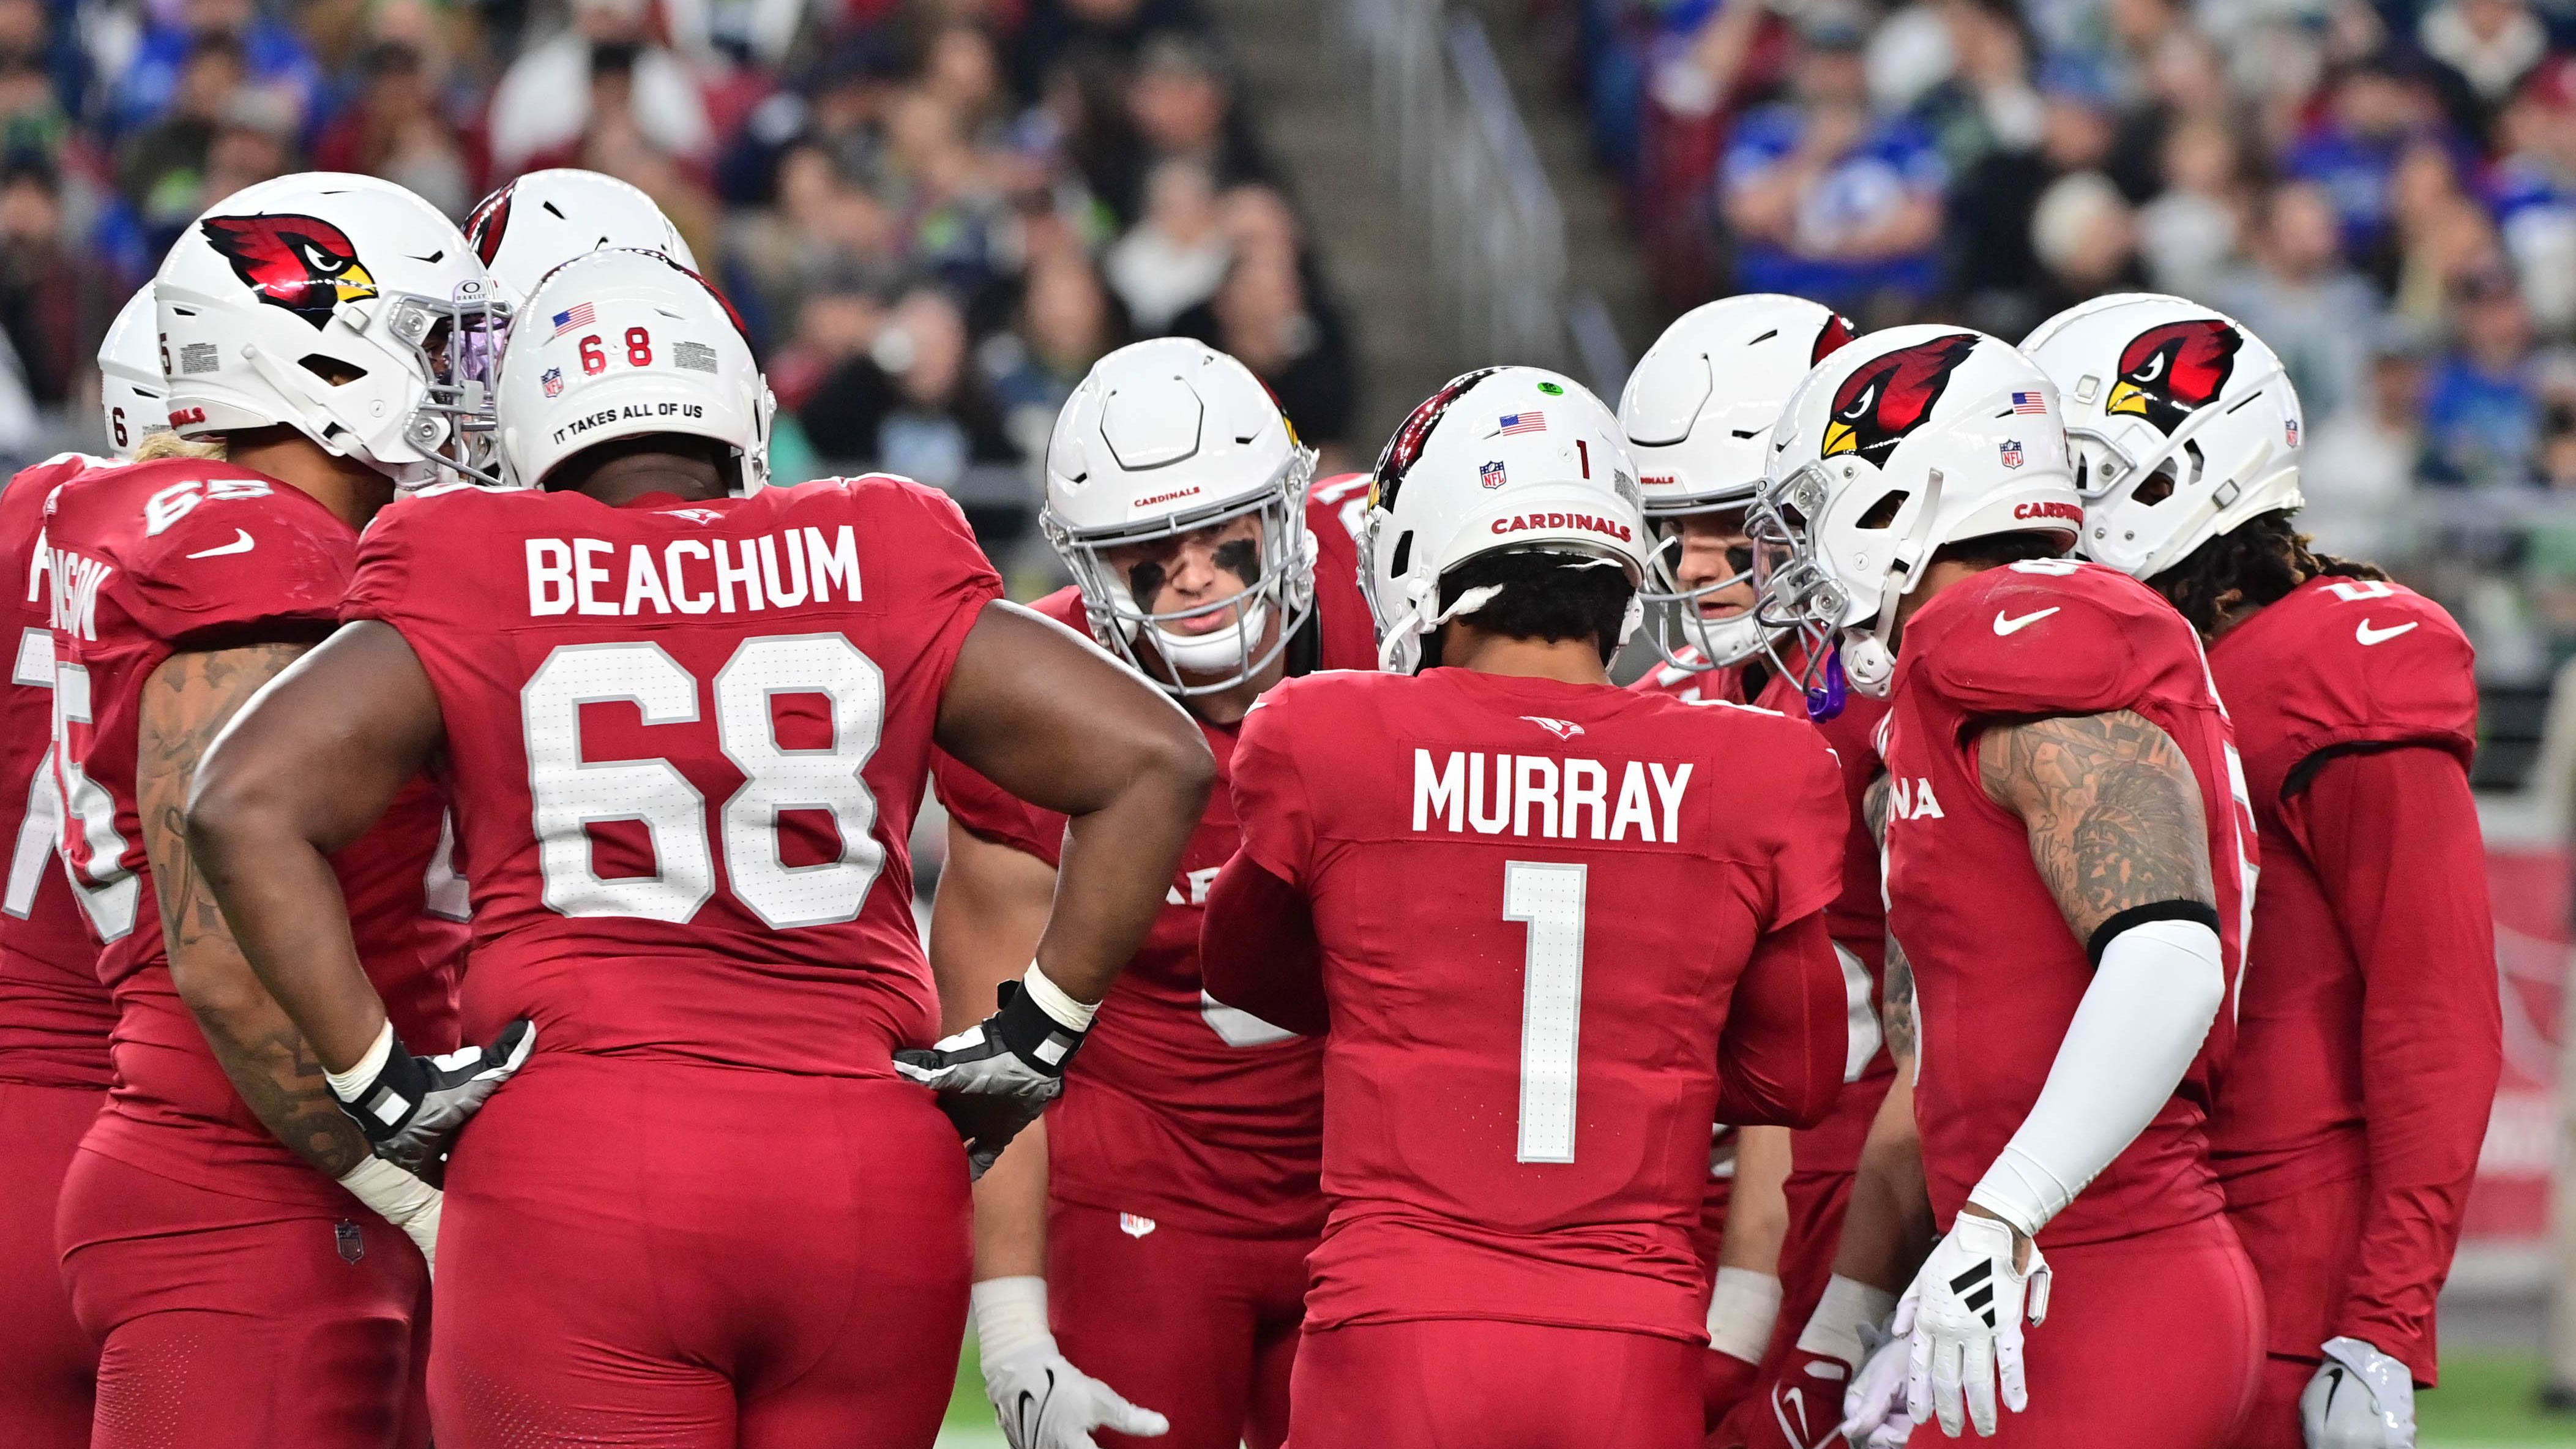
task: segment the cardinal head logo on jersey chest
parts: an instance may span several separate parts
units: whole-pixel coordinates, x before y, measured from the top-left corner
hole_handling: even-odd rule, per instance
[[[200,224],[209,244],[228,261],[239,279],[254,289],[261,301],[294,313],[320,330],[340,303],[378,296],[373,278],[356,254],[355,245],[339,226],[312,216],[286,214],[207,218]]]
[[[1875,358],[1845,379],[1836,391],[1821,450],[1824,457],[1855,453],[1873,465],[1884,466],[1896,445],[1927,421],[1956,369],[1975,351],[1977,337],[1961,332],[1940,337]]]
[[[2191,412],[2217,399],[2228,380],[2244,338],[2233,325],[2221,318],[2202,318],[2161,325],[2143,332],[2124,347],[2119,362],[2119,374],[2104,403],[2105,414],[2141,417],[2169,435]]]

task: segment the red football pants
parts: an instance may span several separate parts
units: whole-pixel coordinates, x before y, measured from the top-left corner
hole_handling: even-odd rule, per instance
[[[2054,1281],[2046,1323],[2025,1327],[2028,1410],[2000,1410],[1993,1438],[1967,1437],[1983,1449],[2067,1449],[2071,1446],[2116,1446],[2120,1449],[2224,1449],[2250,1408],[2262,1366],[2263,1306],[2251,1265],[2223,1214],[2138,1237],[2046,1250]],[[1919,1424],[1908,1443],[1916,1449],[1955,1449],[1966,1440],[1949,1439],[1935,1421]]]
[[[1479,1320],[1423,1320],[1336,1328],[1306,1334],[1294,1367],[1292,1444],[1299,1449],[1695,1449],[1702,1437],[1700,1344],[1636,1333]]]
[[[491,1101],[459,1142],[448,1173],[430,1393],[439,1449],[528,1449],[564,1445],[683,1449],[925,1449],[935,1438],[956,1374],[970,1276],[967,1166],[955,1131],[924,1090],[899,1080],[818,1077],[541,1053]]]
[[[79,1142],[105,1099],[105,1089],[0,1084],[0,1222],[0,1443],[24,1449],[85,1449],[90,1441],[99,1346],[74,1320],[54,1239],[54,1224],[63,1181]]]
[[[2255,1405],[2234,1442],[2234,1449],[2305,1449],[2297,1401],[2322,1359],[2322,1344],[2337,1333],[2334,1323],[2358,1248],[2369,1185],[2367,1179],[2350,1179],[2308,1188],[2259,1203],[2230,1208],[2228,1215],[2254,1267],[2266,1301],[2269,1353]]]
[[[1056,1200],[1049,1205],[1048,1276],[1052,1327],[1066,1358],[1131,1401],[1169,1417],[1170,1433],[1150,1441],[1099,1430],[1094,1436],[1105,1449],[1231,1449],[1246,1441],[1257,1449],[1276,1449],[1287,1436],[1291,1374],[1302,1325],[1306,1258],[1315,1238],[1253,1239],[1192,1232],[1142,1219],[1127,1220],[1144,1232],[1128,1232],[1119,1212]]]
[[[420,1449],[429,1442],[420,1389],[426,1332],[427,1265],[405,1234],[381,1220],[277,1215],[300,1210],[216,1193],[82,1150],[66,1175],[57,1229],[64,1278],[78,1323],[101,1344],[93,1447],[99,1449]]]

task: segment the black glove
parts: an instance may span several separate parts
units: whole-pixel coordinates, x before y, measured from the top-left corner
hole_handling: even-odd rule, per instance
[[[359,1124],[378,1156],[434,1184],[439,1183],[452,1142],[495,1090],[522,1066],[535,1047],[535,1030],[531,1021],[523,1017],[506,1025],[489,1046],[464,1049],[433,1058],[414,1057],[396,1037],[383,1068],[351,1097],[338,1099],[342,1110]]]
[[[1087,1034],[1064,1026],[1036,1004],[1015,980],[998,988],[999,1009],[985,1020],[926,1049],[908,1049],[894,1054],[894,1065],[904,1077],[940,1092],[940,1103],[969,1145],[970,1177],[980,1178],[1012,1138],[1063,1092],[1062,1075]]]

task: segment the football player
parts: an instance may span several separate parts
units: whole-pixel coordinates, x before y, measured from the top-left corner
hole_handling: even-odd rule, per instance
[[[441,477],[480,396],[456,369],[463,336],[484,326],[481,272],[453,225],[412,194],[374,178],[308,172],[229,196],[181,235],[153,283],[168,419],[200,452],[85,474],[59,492],[46,522],[64,851],[117,1004],[114,1088],[67,1173],[57,1228],[65,1278],[80,1322],[101,1344],[95,1444],[161,1444],[175,1423],[204,1446],[422,1444],[427,1436],[417,1391],[437,1193],[368,1153],[365,1137],[333,1106],[309,1045],[250,971],[185,852],[181,808],[202,752],[248,698],[333,627],[362,528],[400,485]],[[382,825],[329,862],[364,955],[408,1037],[435,1051],[454,1047],[455,979],[465,942],[460,903],[432,899],[441,877],[441,792],[413,778]]]
[[[1231,778],[1244,844],[1217,880],[1201,936],[1209,989],[1220,999],[1325,1039],[1324,1187],[1332,1218],[1314,1254],[1290,1438],[1303,1449],[1457,1444],[1677,1448],[1701,1442],[1708,1275],[1692,1244],[1707,1175],[1701,1123],[1811,1123],[1829,1110],[1843,1077],[1843,990],[1823,912],[1839,889],[1844,807],[1839,772],[1814,730],[1766,711],[1685,702],[1613,687],[1606,666],[1632,629],[1650,541],[1617,421],[1581,386],[1536,368],[1506,367],[1462,375],[1418,407],[1381,454],[1363,552],[1387,673],[1327,673],[1283,684],[1248,717]]]
[[[1112,1445],[1163,1424],[1172,1449],[1274,1449],[1284,1435],[1308,1255],[1320,1230],[1321,1044],[1209,1001],[1199,980],[1199,925],[1208,884],[1238,844],[1231,803],[1216,797],[1191,837],[1153,932],[1112,993],[1064,1099],[979,1187],[975,1316],[987,1389],[1015,1449],[1070,1449],[1097,1426]],[[1061,413],[1048,452],[1046,530],[1079,581],[1034,607],[1124,657],[1190,711],[1224,772],[1244,713],[1272,685],[1319,669],[1373,669],[1376,640],[1359,586],[1356,538],[1338,515],[1357,478],[1310,487],[1313,460],[1264,386],[1236,360],[1184,338],[1134,343],[1100,360]],[[952,819],[931,944],[956,1020],[971,1018],[995,976],[1024,965],[1056,890],[1064,819],[1024,804],[953,761],[939,761],[936,780]]]
[[[1638,682],[1641,689],[1694,662],[1712,679],[1794,719],[1810,717],[1803,660],[1795,650],[1773,661],[1774,635],[1754,617],[1751,554],[1742,523],[1767,461],[1771,427],[1799,377],[1853,336],[1849,321],[1817,303],[1776,294],[1749,294],[1703,305],[1678,320],[1641,359],[1621,400],[1621,424],[1638,465],[1646,515],[1661,531],[1642,598],[1668,664]],[[1797,1333],[1774,1334],[1777,1323],[1802,1324],[1822,1295],[1861,1143],[1892,1073],[1876,1016],[1876,986],[1885,936],[1875,841],[1868,833],[1861,800],[1880,771],[1870,736],[1885,705],[1839,691],[1816,700],[1813,715],[1843,765],[1852,827],[1844,852],[1845,886],[1828,915],[1845,976],[1851,1034],[1846,1088],[1829,1120],[1791,1140],[1786,1128],[1746,1128],[1729,1179],[1714,1177],[1703,1228],[1725,1221],[1710,1305],[1707,1409],[1713,1429],[1755,1384],[1756,1365],[1789,1352]],[[1839,1420],[1839,1389],[1809,1383],[1792,1408],[1789,1424],[1829,1431]]]
[[[442,1442],[793,1448],[930,1444],[949,1396],[967,1306],[969,1165],[958,1130],[894,1059],[941,1086],[984,1159],[1058,1090],[1104,990],[1146,932],[1213,777],[1205,745],[1161,696],[1056,625],[1009,606],[954,504],[932,489],[885,476],[758,490],[771,398],[730,308],[700,277],[657,253],[609,249],[564,264],[529,299],[531,317],[573,310],[580,326],[516,329],[502,360],[500,444],[523,490],[439,489],[386,511],[364,540],[342,630],[275,686],[207,762],[189,815],[196,856],[257,967],[308,1031],[334,1093],[390,1159],[430,1172],[454,1145],[430,1392]],[[907,835],[934,739],[1010,789],[1069,814],[1064,888],[1031,965],[996,1015],[931,1050],[938,1007],[913,920]],[[531,1020],[544,1050],[496,1096],[494,1051],[426,1061],[368,987],[322,863],[433,757],[448,761],[478,934],[465,1011],[478,1039]]]
[[[691,270],[699,269],[694,253],[676,227],[651,198],[632,184],[598,172],[571,167],[533,171],[503,184],[477,204],[464,225],[466,237],[485,266],[499,300],[519,310],[548,273],[574,257],[607,247],[658,251]],[[551,317],[540,320],[551,329]]]
[[[8,683],[0,698],[0,836],[9,842],[4,896],[0,896],[0,1160],[12,1165],[0,1184],[0,1364],[0,1441],[33,1449],[79,1449],[90,1442],[98,1349],[73,1318],[53,1244],[53,1221],[64,1173],[112,1083],[109,1041],[117,1011],[96,970],[98,950],[83,924],[58,852],[62,805],[49,736],[54,681],[50,579],[44,541],[44,510],[61,484],[106,460],[69,452],[24,470],[0,489],[0,576],[27,585],[12,595]],[[165,429],[154,349],[153,300],[147,285],[122,308],[101,345],[102,420],[121,457],[130,457],[147,423]],[[149,370],[153,377],[144,411],[137,373]]]
[[[1881,741],[1886,770],[1888,927],[1909,960],[1922,1037],[1913,1102],[1933,1204],[1946,1232],[1906,1289],[1894,1327],[1909,1338],[1907,1408],[1915,1419],[2024,1444],[2104,1443],[2218,1449],[2253,1389],[2262,1319],[2249,1265],[2226,1219],[2206,1137],[2211,1085],[2228,1058],[2230,997],[2252,892],[2252,826],[2226,725],[2189,626],[2158,596],[2115,570],[2062,558],[2084,517],[2051,384],[2006,343],[1962,329],[1916,325],[1871,335],[1837,353],[1800,384],[1774,434],[1775,455],[1752,520],[1765,564],[1764,617],[1841,635],[1840,662],[1853,686],[1892,698]],[[2158,1344],[2155,1375],[2104,1374],[2102,1364],[2144,1340]],[[2045,1323],[2024,1359],[2023,1318]]]
[[[2024,348],[2059,386],[2086,496],[2085,554],[2144,580],[2181,610],[2207,643],[2211,672],[2231,711],[2263,842],[2263,877],[2238,1023],[2238,1056],[2211,1122],[2211,1142],[2233,1221],[2266,1288],[2269,1355],[2255,1412],[2236,1442],[2246,1449],[2299,1449],[2354,1446],[2412,1445],[2414,1385],[2436,1382],[2435,1303],[2450,1264],[2501,1064],[2501,1025],[2479,821],[2468,783],[2478,700],[2470,645],[2442,608],[2369,567],[2316,554],[2298,533],[2301,404],[2278,356],[2234,320],[2178,298],[2126,293],[2089,302],[2042,324]]]

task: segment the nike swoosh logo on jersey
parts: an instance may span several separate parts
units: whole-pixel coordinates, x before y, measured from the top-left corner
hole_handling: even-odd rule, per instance
[[[2007,636],[2060,611],[2060,606],[2052,606],[2014,619],[2000,610],[1992,623],[1996,636]]]
[[[253,550],[256,542],[247,531],[237,527],[235,543],[202,550],[185,555],[186,559],[194,559],[246,553]]]
[[[2404,634],[2416,628],[2420,621],[2412,621],[2385,629],[2373,630],[2368,619],[2364,618],[2359,624],[2356,631],[2357,642],[2364,647],[2372,646]]]

